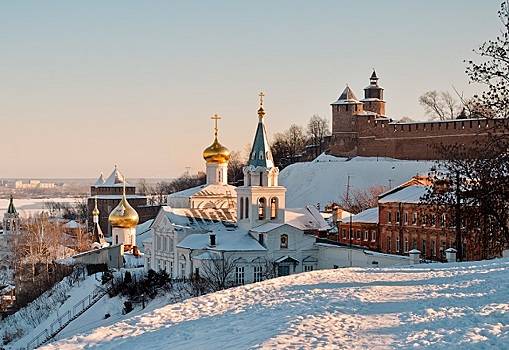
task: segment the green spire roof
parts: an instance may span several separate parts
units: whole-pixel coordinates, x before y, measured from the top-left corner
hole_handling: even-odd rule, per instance
[[[7,212],[9,214],[17,214],[17,212],[13,202],[13,197],[11,194],[10,199],[10,200]]]
[[[274,167],[274,164],[271,152],[269,142],[268,144],[267,134],[264,123],[264,118],[265,114],[262,104],[258,110],[259,120],[254,140],[249,159],[248,165],[256,167],[261,167],[270,168]]]

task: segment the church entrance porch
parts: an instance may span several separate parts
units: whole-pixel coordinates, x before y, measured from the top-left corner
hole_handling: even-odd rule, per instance
[[[277,266],[278,277],[285,276],[287,276],[294,272],[296,267],[299,263],[299,261],[289,256],[284,256],[274,261]]]

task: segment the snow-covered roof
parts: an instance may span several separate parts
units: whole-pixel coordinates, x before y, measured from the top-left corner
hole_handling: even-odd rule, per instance
[[[167,198],[180,198],[201,197],[212,196],[210,197],[221,196],[234,195],[236,187],[231,185],[213,184],[205,185],[202,185],[191,188],[170,194]]]
[[[331,227],[323,217],[316,207],[312,206],[307,206],[303,208],[289,208],[285,209],[285,223],[278,223],[268,222],[252,229],[253,232],[262,233],[269,232],[283,225],[289,225],[303,231],[309,231],[313,230],[324,231],[329,230]]]
[[[67,229],[77,229],[83,226],[79,224],[79,223],[74,220],[71,220],[65,224],[64,227]]]
[[[385,195],[381,195],[378,200],[379,203],[414,203],[416,204],[421,202],[423,197],[427,192],[429,188],[428,186],[420,185],[411,185],[413,186],[403,187],[396,191],[390,192]]]
[[[169,221],[175,225],[196,228],[206,230],[211,230],[220,229],[223,227],[230,227],[234,225],[236,221],[236,211],[231,209],[210,209],[180,208],[172,208],[168,206],[164,206],[161,208]]]
[[[379,221],[379,211],[378,207],[373,208],[367,209],[357,214],[352,216],[351,221],[353,223],[370,223],[377,224]],[[350,222],[350,216],[343,218],[343,222],[347,222],[346,223]]]
[[[117,195],[98,195],[93,197],[97,197],[97,199],[116,199],[120,200],[122,197],[121,193]],[[141,195],[126,195],[126,198],[129,199],[135,199],[146,198],[145,196]]]
[[[210,242],[209,233],[197,234],[192,234],[183,239],[180,243],[178,243],[176,247],[190,249],[206,249],[216,251],[264,251],[266,250],[258,241],[248,234],[248,232],[238,228],[224,229],[218,230],[214,230],[216,237],[216,244],[213,248],[209,244]]]
[[[102,173],[94,185],[96,187],[121,187],[124,185],[125,177],[118,169],[116,165],[114,169],[112,172],[109,177],[105,180],[103,180],[103,176]],[[132,187],[126,180],[125,185],[128,187]]]
[[[360,103],[359,101],[349,86],[346,86],[346,87],[338,99],[338,100],[331,104],[333,105],[352,104],[356,104]]]
[[[321,208],[332,202],[338,203],[344,194],[349,177],[349,187],[353,190],[364,190],[376,185],[387,186],[392,186],[403,183],[417,174],[428,174],[434,163],[433,161],[419,161],[399,160],[388,158],[365,157],[345,158],[336,157],[329,155],[320,155],[315,161],[295,163],[283,169],[279,175],[279,184],[287,188],[286,197],[286,207],[302,207],[319,203]]]
[[[152,239],[153,234],[152,233],[151,226],[154,220],[155,219],[151,219],[141,224],[137,225],[136,230],[136,239],[137,245],[140,251],[144,253],[144,247],[142,243],[145,241]]]

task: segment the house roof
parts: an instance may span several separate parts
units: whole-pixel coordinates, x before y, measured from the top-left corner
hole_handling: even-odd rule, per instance
[[[212,247],[208,244],[210,243],[209,233],[197,234],[192,234],[183,239],[180,243],[176,246],[180,248],[203,250],[205,249],[213,251],[265,251],[266,249],[258,241],[248,234],[248,232],[238,228],[228,229],[214,230],[216,237],[216,245]]]
[[[309,231],[313,230],[324,231],[329,230],[331,227],[323,217],[316,207],[312,206],[308,206],[301,208],[285,209],[285,223],[279,223],[269,222],[252,229],[253,232],[264,233],[269,232],[283,225],[289,225],[303,231]]]
[[[233,227],[236,221],[236,210],[226,208],[222,209],[210,209],[206,208],[202,209],[188,208],[172,208],[168,206],[163,206],[161,209],[170,222],[176,225],[198,229],[208,230],[207,231],[219,229],[226,227]]]
[[[351,216],[351,222],[354,223],[373,223],[375,224],[379,222],[379,212],[378,207],[374,207],[376,208],[370,208],[363,211],[357,214]],[[346,216],[342,221],[345,223],[349,223],[350,221],[350,216]]]
[[[236,187],[231,185],[213,184],[205,184],[198,186],[194,187],[177,192],[168,195],[168,198],[182,198],[214,196],[226,196],[228,195],[233,196]]]
[[[387,192],[379,197],[378,203],[412,203],[416,204],[421,203],[423,198],[427,192],[429,188],[428,186],[420,185],[412,185],[405,187],[399,187],[394,190]]]

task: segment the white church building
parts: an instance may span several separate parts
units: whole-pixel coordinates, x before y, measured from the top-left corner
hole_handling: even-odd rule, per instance
[[[347,266],[384,266],[412,263],[408,257],[393,256],[319,242],[318,234],[331,228],[315,207],[295,208],[286,208],[285,203],[286,188],[278,184],[279,169],[275,167],[267,137],[263,100],[260,100],[257,129],[247,165],[244,169],[244,185],[236,188],[227,184],[227,169],[230,153],[217,139],[217,116],[213,118],[216,122],[214,143],[203,152],[207,170],[207,180],[205,185],[170,195],[168,199],[169,205],[162,207],[151,226],[152,237],[143,241],[145,269],[165,270],[174,278],[189,277],[195,274],[203,274],[204,264],[210,264],[214,260],[233,262],[232,280],[236,284],[256,282],[269,277],[281,276],[319,269]]]

